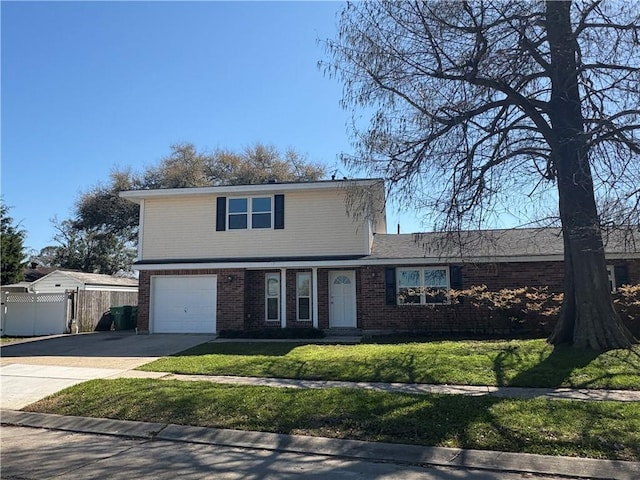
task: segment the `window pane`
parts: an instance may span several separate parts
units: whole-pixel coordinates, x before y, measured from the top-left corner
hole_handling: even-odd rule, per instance
[[[229,229],[247,229],[247,214],[234,214],[229,216]]]
[[[417,287],[421,286],[420,271],[418,270],[398,270],[398,287]]]
[[[268,298],[267,301],[267,319],[270,320],[277,320],[279,317],[278,311],[279,309],[279,299],[277,298]]]
[[[310,320],[310,298],[298,298],[298,318],[301,320]]]
[[[347,284],[351,284],[351,282],[349,278],[345,276],[341,275],[335,279],[333,283],[336,285]]]
[[[425,287],[448,287],[447,282],[447,277],[445,269],[430,269],[424,271],[425,281]]]
[[[275,276],[270,276],[267,280],[267,296],[273,296],[275,297],[279,296],[280,285],[279,284],[279,278]]]
[[[271,213],[265,213],[263,214],[252,214],[252,228],[271,228]]]
[[[421,289],[407,288],[400,288],[398,293],[399,295],[399,303],[404,304],[417,304],[421,303]]]
[[[444,303],[448,300],[446,294],[444,290],[437,290],[427,290],[425,296],[425,300],[427,304],[436,303],[441,304],[439,303]]]
[[[303,297],[310,297],[310,274],[298,274],[298,284],[297,286],[298,296]]]
[[[229,213],[247,213],[247,198],[237,198],[235,199],[229,199]]]
[[[252,212],[256,213],[259,212],[271,212],[271,197],[258,197],[256,198],[252,198]]]

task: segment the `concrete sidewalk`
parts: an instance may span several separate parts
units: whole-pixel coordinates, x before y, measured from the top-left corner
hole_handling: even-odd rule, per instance
[[[323,381],[254,377],[199,375],[190,375],[130,370],[112,376],[109,378],[155,378],[165,380],[196,381],[206,381],[224,384],[266,386],[270,387],[319,389],[324,388],[353,388],[396,393],[464,395],[469,396],[494,396],[508,398],[540,398],[558,400],[607,401],[640,402],[640,391],[624,390],[554,388],[530,388],[508,387],[452,385],[363,382],[333,381]]]
[[[423,465],[544,475],[558,475],[573,478],[636,480],[640,472],[640,462],[631,462],[486,451],[371,442],[291,435],[185,426],[169,424],[124,421],[1,410],[1,421],[3,425],[10,425],[132,438],[269,450],[276,452],[306,453],[331,457],[349,458],[409,465]]]

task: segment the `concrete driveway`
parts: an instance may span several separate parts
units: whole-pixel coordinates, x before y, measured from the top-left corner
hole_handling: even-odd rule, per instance
[[[0,407],[8,409],[20,409],[38,400],[70,386],[92,379],[124,376],[130,370],[161,357],[177,353],[193,346],[213,340],[215,336],[207,335],[169,334],[137,335],[131,332],[96,332],[86,334],[45,337],[17,343],[0,346]],[[145,376],[142,371],[134,376]]]

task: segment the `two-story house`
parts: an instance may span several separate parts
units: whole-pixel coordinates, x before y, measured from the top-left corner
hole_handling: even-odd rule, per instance
[[[378,179],[361,179],[196,188],[129,191],[120,193],[123,198],[140,204],[140,227],[138,259],[134,266],[139,272],[138,329],[155,333],[212,333],[227,329],[234,330],[273,327],[357,328],[369,331],[415,329],[434,331],[464,331],[468,326],[464,317],[430,306],[447,303],[445,291],[483,284],[493,289],[526,286],[547,286],[556,291],[562,291],[563,265],[562,237],[558,229],[527,229],[461,232],[455,242],[443,234],[387,234],[384,182]],[[640,283],[640,253],[637,247],[618,240],[606,244],[612,290],[623,283]],[[443,294],[429,295],[434,290]]]
[[[241,329],[266,326],[353,327],[357,326],[357,270],[362,259],[371,255],[374,233],[386,233],[383,181],[375,180],[295,182],[254,185],[122,192],[122,197],[140,204],[139,256],[135,266],[140,272],[139,329],[154,332],[215,332],[224,329]]]

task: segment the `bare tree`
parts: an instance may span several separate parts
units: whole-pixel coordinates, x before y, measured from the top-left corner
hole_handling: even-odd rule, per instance
[[[534,202],[541,198],[557,198],[565,249],[565,294],[557,329],[549,339],[552,344],[569,343],[598,350],[630,346],[635,340],[615,313],[608,288],[601,228],[613,221],[638,225],[640,162],[640,18],[636,4],[612,0],[571,2],[541,1],[360,2],[347,5],[341,13],[338,37],[325,43],[332,61],[322,63],[329,75],[339,77],[344,83],[343,106],[353,108],[356,155],[344,158],[347,165],[388,179],[391,187],[435,216],[437,228],[450,231],[482,225],[505,204],[513,204],[519,197]],[[361,126],[360,117],[362,110],[373,112],[369,125]]]

